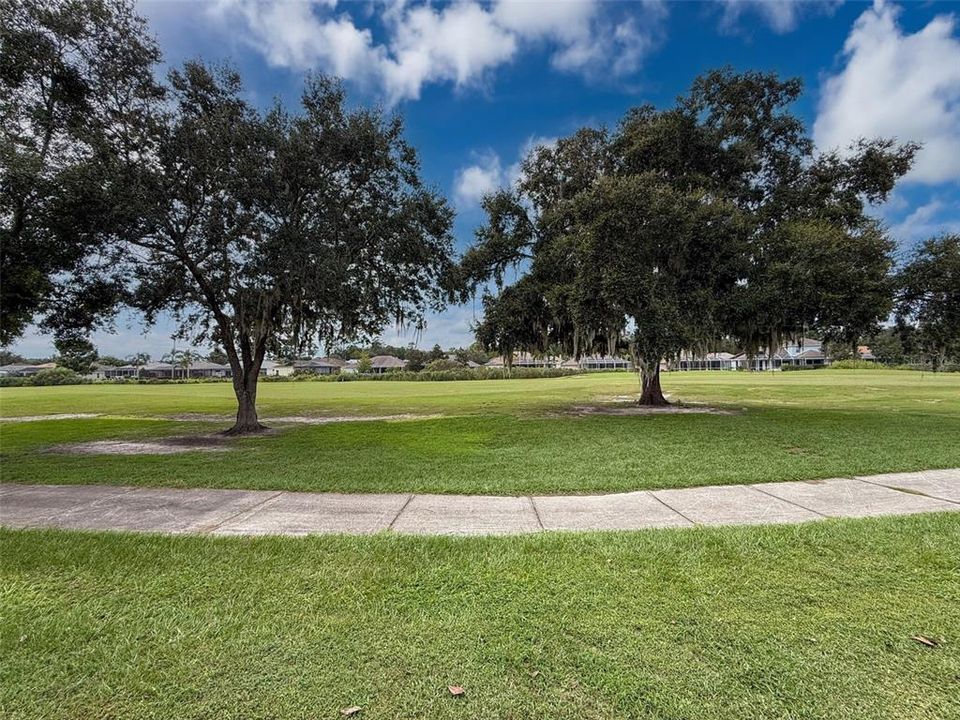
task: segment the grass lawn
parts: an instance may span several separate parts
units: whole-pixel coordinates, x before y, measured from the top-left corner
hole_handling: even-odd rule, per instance
[[[112,417],[0,424],[0,477],[6,482],[120,484],[373,492],[414,492],[512,494],[592,492],[810,478],[960,466],[960,376],[898,371],[810,371],[789,373],[676,373],[665,376],[666,390],[678,399],[736,410],[731,415],[575,416],[568,411],[577,404],[597,404],[637,390],[635,375],[620,373],[537,380],[445,382],[264,383],[259,402],[262,416],[440,413],[442,418],[402,422],[382,421],[288,426],[273,436],[238,440],[232,452],[126,456],[97,455],[71,456],[47,452],[51,446],[90,440],[148,438],[165,435],[208,433],[221,425],[157,417],[229,413],[233,402],[228,384],[160,385],[105,385],[0,389],[0,414],[7,417],[50,413],[101,412]]]
[[[943,514],[785,526],[476,539],[415,538],[386,534],[367,538],[233,539],[86,534],[45,531],[2,532],[0,714],[5,718],[337,718],[341,708],[360,704],[363,718],[858,718],[960,718],[960,516]],[[909,639],[918,633],[941,642],[933,649]],[[450,683],[467,689],[462,699],[449,696]]]

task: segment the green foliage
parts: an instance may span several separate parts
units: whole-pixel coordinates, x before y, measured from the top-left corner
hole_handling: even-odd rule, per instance
[[[360,373],[366,374],[370,373],[372,369],[371,358],[369,354],[363,351],[358,358],[357,372]]]
[[[440,358],[429,361],[423,370],[430,372],[438,372],[456,370],[462,369],[463,365],[459,362],[455,360],[451,360],[444,358]]]
[[[828,366],[832,369],[845,370],[881,370],[886,368],[881,363],[853,358],[835,361]]]
[[[120,185],[117,162],[124,157],[143,157],[145,133],[152,127],[152,107],[163,95],[152,74],[161,54],[130,0],[77,0],[65,3],[45,0],[5,0],[0,9],[0,165],[0,247],[0,344],[18,337],[38,313],[50,328],[87,326],[116,300],[117,279],[111,270],[106,239],[129,234],[131,218],[117,209],[115,190]],[[99,254],[96,262],[87,262],[93,253]]]
[[[900,291],[897,306],[898,323],[905,329],[912,326],[913,331],[908,338],[929,360],[936,372],[952,358],[960,360],[960,235],[945,235],[924,242],[898,276]]]
[[[216,348],[208,354],[207,359],[210,362],[225,365],[229,364],[229,357],[222,349]]]
[[[3,382],[0,386],[43,386],[76,385],[83,384],[87,381],[72,369],[65,367],[57,367],[42,370],[31,376],[19,378],[0,378],[0,380],[7,381],[21,381],[17,383]]]
[[[54,342],[54,346],[59,354],[56,361],[60,365],[81,374],[89,372],[93,365],[98,359],[99,355],[93,343],[82,333],[74,331],[68,331],[59,333]]]
[[[867,337],[865,341],[878,362],[887,365],[898,365],[906,362],[907,357],[901,332],[895,327],[887,327]]]
[[[263,113],[248,101],[238,73],[191,62],[169,73],[169,104],[154,106],[147,152],[117,163],[121,180],[111,188],[111,210],[136,224],[136,234],[116,234],[111,259],[99,275],[91,270],[84,277],[85,285],[122,278],[125,301],[152,319],[166,311],[181,319],[180,335],[198,344],[210,342],[222,348],[234,365],[243,369],[233,377],[239,409],[234,433],[259,431],[255,403],[260,367],[265,356],[377,335],[390,323],[420,326],[426,313],[443,305],[442,283],[452,258],[452,212],[444,199],[422,181],[415,149],[406,141],[400,116],[349,105],[341,83],[324,76],[307,77],[297,112],[278,104]]]
[[[482,202],[487,218],[459,267],[459,281],[470,290],[496,280],[497,292],[483,297],[484,318],[475,331],[482,345],[509,358],[516,349],[539,353],[558,346],[566,355],[628,349],[643,377],[643,401],[662,402],[658,386],[659,362],[685,350],[698,351],[727,336],[753,352],[815,328],[827,339],[851,345],[890,313],[892,244],[865,212],[865,202],[881,202],[910,166],[918,146],[881,139],[859,142],[847,152],[815,155],[803,122],[790,111],[802,91],[799,79],[782,81],[775,74],[707,72],[673,108],[637,107],[626,114],[615,132],[585,128],[549,147],[537,147],[522,161],[523,173],[515,187],[496,191]],[[502,286],[507,268],[522,268],[518,281]]]

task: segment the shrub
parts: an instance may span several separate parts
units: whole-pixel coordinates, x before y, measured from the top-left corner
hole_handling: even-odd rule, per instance
[[[886,368],[882,364],[872,361],[851,358],[841,360],[831,363],[830,367],[834,369],[851,370],[880,370]]]
[[[424,371],[431,372],[455,371],[462,369],[464,366],[455,361],[444,358],[431,361],[424,367]]]
[[[29,385],[36,386],[45,386],[68,385],[82,384],[84,380],[77,372],[65,367],[58,367],[40,371],[31,377],[23,379],[27,380]]]

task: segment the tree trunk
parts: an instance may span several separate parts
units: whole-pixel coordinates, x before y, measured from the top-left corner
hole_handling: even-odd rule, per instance
[[[660,381],[660,364],[658,359],[653,361],[642,361],[638,363],[641,385],[641,394],[637,404],[644,406],[667,406],[670,404],[664,396],[662,392]]]
[[[242,435],[259,433],[269,429],[258,421],[256,406],[257,383],[260,372],[243,371],[238,378],[235,374],[233,384],[238,403],[238,410],[234,426],[225,432],[226,435]]]

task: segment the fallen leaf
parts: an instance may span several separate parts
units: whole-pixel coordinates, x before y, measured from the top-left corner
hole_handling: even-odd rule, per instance
[[[351,717],[361,712],[362,708],[359,706],[353,706],[341,709],[341,714],[345,717]]]
[[[938,646],[938,642],[927,637],[922,635],[911,636],[911,639],[926,646],[933,648]]]
[[[21,643],[25,642],[28,638],[28,636],[24,634],[19,637],[19,642]]]
[[[540,675],[540,671],[538,670],[534,670],[528,673],[531,678],[535,678]]]
[[[450,685],[448,689],[451,695],[456,696],[461,696],[465,693],[464,689],[460,686]]]

